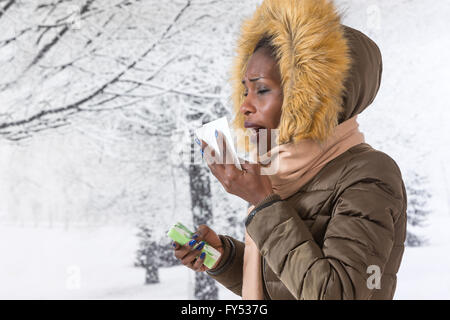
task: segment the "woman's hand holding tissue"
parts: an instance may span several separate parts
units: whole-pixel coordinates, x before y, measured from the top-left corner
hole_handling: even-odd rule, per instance
[[[209,147],[205,141],[201,140],[203,155],[211,171],[223,186],[227,192],[235,195],[254,205],[256,205],[268,196],[273,193],[271,181],[267,175],[261,175],[261,166],[258,164],[251,164],[247,162],[241,163],[242,171],[235,166],[230,149],[224,136],[221,132],[217,131],[216,136],[219,148],[220,155],[217,155],[212,147]]]

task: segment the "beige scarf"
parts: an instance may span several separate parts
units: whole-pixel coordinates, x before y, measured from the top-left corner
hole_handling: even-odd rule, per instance
[[[358,128],[357,115],[336,126],[334,133],[325,143],[321,145],[311,140],[304,140],[294,143],[285,144],[275,147],[271,152],[271,159],[277,162],[277,172],[269,177],[272,183],[272,188],[274,193],[279,194],[282,199],[289,197],[299,190],[302,186],[317,174],[327,163],[340,155],[352,147],[361,143],[365,142],[363,133],[360,132]],[[245,300],[261,300],[264,298],[263,293],[263,283],[261,265],[261,257],[258,248],[246,231],[245,236],[245,244],[243,270],[242,297]],[[254,207],[252,206],[248,210],[249,214]]]

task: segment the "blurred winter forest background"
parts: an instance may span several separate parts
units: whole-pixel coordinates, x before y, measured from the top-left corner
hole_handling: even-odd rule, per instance
[[[193,228],[202,222],[210,225],[216,232],[243,239],[246,202],[227,194],[200,159],[198,149],[192,143],[192,130],[201,124],[225,115],[231,116],[228,79],[235,43],[242,20],[252,14],[259,1],[210,0],[0,0],[0,210],[0,298],[75,299],[235,299],[239,298],[202,274],[192,272],[175,261],[166,231],[178,220]],[[450,2],[425,0],[340,0],[335,2],[343,16],[343,22],[366,33],[380,46],[384,62],[382,86],[376,100],[358,119],[368,143],[390,155],[400,165],[408,193],[408,244],[398,276],[396,299],[450,299],[450,232],[450,155],[449,104],[445,97],[450,88],[448,51],[450,46],[449,28]]]

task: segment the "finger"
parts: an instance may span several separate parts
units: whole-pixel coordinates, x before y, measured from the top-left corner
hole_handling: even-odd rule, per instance
[[[219,161],[218,156],[217,156],[215,151],[213,147],[209,146],[205,141],[201,140],[201,150],[203,157],[207,163],[209,165],[220,162]]]
[[[205,251],[204,253],[203,251],[198,258],[196,260],[193,265],[193,269],[198,272],[205,271],[206,269],[204,268],[207,268],[203,265],[206,255]]]
[[[174,252],[175,257],[179,260],[181,260],[192,250],[184,245],[185,246],[182,246],[179,244],[177,244],[177,246],[174,251],[175,253]]]
[[[250,163],[247,159],[237,158],[239,159],[239,163],[242,165],[243,164],[250,164]]]
[[[221,163],[228,165],[233,165],[234,167],[234,162],[233,153],[230,147],[226,138],[221,131],[216,131],[216,137],[218,144],[220,152],[222,156],[220,160],[222,161]]]
[[[221,164],[225,164],[226,162],[226,157],[225,159],[226,153],[226,147],[225,142],[223,138],[223,136],[217,129],[215,132],[216,139],[220,154],[218,158],[219,162],[217,163]]]
[[[213,158],[216,156],[214,148],[210,147],[208,143],[207,144],[204,140],[200,140],[201,142],[201,148],[204,153],[206,153],[205,155],[209,156]]]
[[[222,177],[226,176],[231,177],[229,176],[237,175],[241,173],[239,169],[235,166],[234,161],[233,154],[227,141],[225,137],[222,132],[216,130],[216,137],[222,156],[222,162],[225,164],[218,169],[216,167],[216,170],[221,170],[220,175]]]
[[[202,224],[198,226],[196,230],[193,234],[191,238],[197,240],[197,242],[201,242],[201,241],[205,240],[210,230],[210,229],[207,225],[203,224]]]
[[[202,224],[197,227],[195,232],[192,235],[191,239],[195,239],[197,243],[199,243],[203,241],[209,243],[210,245],[212,244],[216,244],[217,240],[219,241],[220,243],[220,239],[215,235],[214,231],[205,224]],[[212,240],[213,236],[214,237],[218,239],[216,240]]]
[[[224,169],[224,165],[220,164],[220,160],[218,155],[216,153],[213,148],[209,146],[206,142],[202,141],[202,147],[204,147],[203,156],[209,168],[215,177],[220,181],[222,181],[223,177]]]
[[[204,140],[200,140],[201,144],[201,149],[204,150],[208,145]]]
[[[205,237],[208,233],[210,229],[207,225],[201,224],[197,229],[192,235],[191,239],[185,248],[186,252],[181,260],[183,264],[197,272],[202,272],[207,270],[207,267],[203,265],[204,259],[200,259],[199,253],[201,256],[201,250],[197,250],[198,247],[203,248],[204,244],[202,246],[201,244]],[[194,256],[193,252],[199,251]],[[192,253],[191,257],[188,255]]]
[[[192,239],[189,241],[184,245],[176,244],[175,253],[175,257],[180,260],[181,260],[187,256],[195,246],[197,243],[198,242],[194,239]]]
[[[200,243],[195,247],[190,250],[191,251],[187,253],[186,256],[181,259],[182,264],[192,268],[196,258],[200,255],[205,243],[203,240],[201,243]]]

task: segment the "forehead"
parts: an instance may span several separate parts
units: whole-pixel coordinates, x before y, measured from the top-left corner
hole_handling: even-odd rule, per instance
[[[275,59],[262,49],[260,49],[253,54],[250,58],[248,62],[246,72],[244,76],[247,78],[250,78],[256,76],[262,76],[271,78],[276,79],[280,79],[278,65]]]

